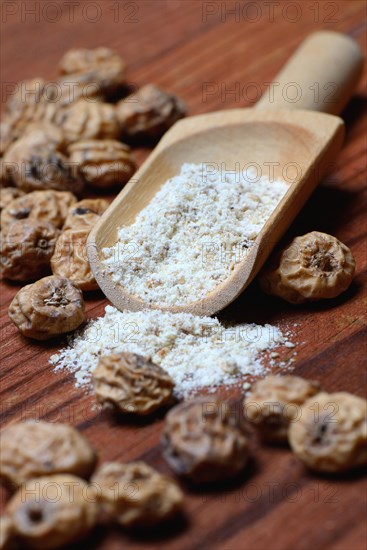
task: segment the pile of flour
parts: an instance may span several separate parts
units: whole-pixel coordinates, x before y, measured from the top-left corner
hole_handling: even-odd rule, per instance
[[[147,357],[151,357],[154,362],[164,368],[174,381],[176,396],[185,397],[199,389],[206,388],[214,391],[218,385],[229,385],[245,381],[248,376],[261,376],[267,372],[263,362],[264,352],[282,346],[293,347],[293,343],[276,327],[269,325],[244,324],[225,328],[216,318],[200,317],[185,313],[171,313],[152,310],[141,312],[121,312],[111,306],[107,306],[104,317],[94,320],[71,341],[70,346],[51,357],[50,361],[57,370],[65,368],[74,372],[77,386],[88,385],[100,355],[124,351],[138,353]]]

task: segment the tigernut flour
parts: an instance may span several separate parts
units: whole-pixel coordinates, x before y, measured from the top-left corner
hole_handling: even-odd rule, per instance
[[[89,385],[92,373],[97,365],[99,356],[112,353],[127,352],[137,353],[147,357],[167,371],[175,383],[175,395],[186,396],[203,387],[213,391],[220,385],[231,385],[245,381],[246,377],[264,375],[267,371],[264,361],[264,352],[290,343],[288,336],[275,326],[269,325],[243,324],[231,327],[225,327],[215,318],[195,316],[187,313],[174,313],[151,310],[140,312],[121,312],[111,306],[107,306],[104,316],[93,321],[72,340],[69,347],[52,356],[50,360],[56,370],[65,368],[74,372],[77,386]]]
[[[266,176],[257,177],[256,173],[250,171],[242,172],[209,171],[206,164],[183,164],[180,174],[167,181],[148,205],[137,216],[133,224],[121,227],[118,233],[118,241],[113,247],[103,249],[105,270],[111,274],[114,283],[123,285],[127,291],[151,304],[168,305],[184,305],[203,298],[227,278],[252,246],[264,225],[289,188],[286,182],[279,180],[270,181]]]

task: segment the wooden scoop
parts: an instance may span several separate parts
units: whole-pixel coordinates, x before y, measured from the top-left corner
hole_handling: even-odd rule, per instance
[[[333,115],[340,112],[352,95],[361,73],[363,58],[358,45],[347,36],[323,30],[311,35],[296,52],[276,78],[272,87],[273,95],[266,93],[254,109],[236,109],[190,117],[177,122],[164,136],[150,156],[116,198],[92,231],[88,243],[88,257],[97,282],[109,300],[120,310],[139,310],[150,308],[179,312],[189,312],[199,315],[212,315],[230,304],[250,283],[263,265],[276,243],[292,222],[330,165],[334,163],[344,137],[344,125],[341,119]],[[183,163],[200,163],[205,162],[224,163],[225,170],[256,163],[267,176],[273,165],[275,178],[294,180],[285,196],[267,222],[245,258],[237,265],[229,277],[201,300],[182,306],[169,307],[158,304],[150,305],[112,281],[111,275],[104,270],[102,249],[116,244],[118,228],[133,222],[138,213],[147,206],[164,182],[179,173]]]

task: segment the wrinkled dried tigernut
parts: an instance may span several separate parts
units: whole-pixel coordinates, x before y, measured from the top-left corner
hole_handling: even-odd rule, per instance
[[[113,139],[117,137],[119,133],[119,125],[114,106],[110,104],[98,102],[91,102],[83,100],[79,100],[56,112],[55,123],[60,126],[64,134],[66,140],[69,144],[82,139]]]
[[[20,170],[17,178],[14,178],[18,187],[27,192],[38,190],[52,189],[62,191],[69,191],[77,195],[82,191],[83,187],[82,179],[78,177],[77,169],[63,154],[52,149],[40,148],[25,154],[19,166]]]
[[[65,424],[31,420],[13,424],[1,431],[0,446],[1,450],[0,463],[0,476],[12,486],[16,487],[33,478],[49,475],[64,473],[72,474],[81,477],[88,477],[93,471],[96,460],[96,454],[84,436],[72,426]]]
[[[4,162],[7,172],[18,187],[27,192],[42,189],[71,190],[79,193],[82,187],[82,180],[78,178],[76,169],[59,150],[63,146],[64,136],[60,129],[49,123],[30,124],[24,132],[22,138],[16,140],[8,149],[4,157]]]
[[[70,207],[78,201],[72,193],[65,191],[60,191],[48,190],[46,191],[34,191],[11,201],[1,212],[1,228],[6,231],[14,221],[21,220],[30,220],[47,221],[59,228],[63,225]]]
[[[162,368],[140,355],[126,352],[127,353],[112,354],[100,357],[98,364],[93,374],[93,382],[95,395],[101,404],[113,406],[125,413],[131,413],[139,415],[148,415],[171,400],[174,384],[171,378]]]
[[[355,261],[349,248],[333,236],[315,231],[296,238],[281,253],[277,255],[264,272],[260,278],[260,284],[266,293],[279,296],[291,303],[298,304],[308,301],[336,297],[348,288],[353,278],[355,269]]]
[[[11,202],[15,199],[24,195],[24,193],[22,190],[12,187],[6,187],[4,188],[0,188],[0,212]]]
[[[37,103],[24,104],[23,110],[15,111],[7,115],[5,115],[1,129],[2,134],[1,151],[3,155],[13,142],[24,137],[27,132],[34,129],[34,126],[53,124],[57,111],[57,107],[55,104],[45,101],[41,101]]]
[[[128,464],[123,464],[116,462],[104,463],[93,477],[92,481],[95,486],[102,505],[109,515],[127,528],[146,527],[155,525],[172,517],[182,508],[183,500],[183,495],[179,487],[174,481],[158,472],[143,462],[135,462]]]
[[[75,75],[83,75],[91,81],[97,83],[102,93],[108,94],[113,92],[124,84],[126,80],[125,74],[126,70],[126,65],[119,55],[109,48],[100,47],[95,49],[73,49],[68,51],[62,58],[59,64],[59,67],[62,74]]]
[[[55,149],[61,149],[64,145],[64,135],[58,127],[48,122],[44,122],[40,123],[29,123],[22,133],[22,136],[9,146],[4,156],[4,164],[7,174],[11,177],[13,172],[19,172],[19,165],[23,159],[24,154],[37,148],[44,147]]]
[[[11,499],[6,508],[6,512],[10,516],[13,526],[14,534],[21,543],[21,547],[25,547],[37,550],[44,550],[60,548],[77,540],[88,533],[94,526],[97,520],[98,506],[87,483],[82,479],[72,475],[60,474],[28,480]]]
[[[61,334],[73,331],[83,323],[85,318],[83,294],[76,284],[68,279],[53,276],[49,276],[19,290],[9,307],[8,313],[10,318],[24,336],[39,340],[45,340]]]
[[[10,94],[5,106],[5,112],[9,114],[22,111],[26,106],[40,103],[43,94],[43,90],[46,83],[43,78],[37,77],[35,78],[19,82],[14,93]]]
[[[92,102],[99,102],[103,101],[103,97],[100,86],[98,83],[93,80],[89,74],[71,74],[69,75],[64,75],[53,82],[48,84],[47,89],[47,100],[49,105],[54,105],[54,113],[52,119],[54,120],[58,111],[71,104],[79,100],[84,100]]]
[[[180,404],[175,407],[167,414],[161,440],[163,448],[163,456],[171,467],[177,474],[182,475],[197,483],[204,483],[222,480],[234,475],[243,469],[248,460],[248,441],[241,429],[237,420],[229,410],[228,407],[224,408],[219,402],[206,400],[202,398]]]
[[[62,130],[54,124],[50,122],[45,121],[41,122],[30,123],[26,128],[22,135],[21,139],[26,138],[30,147],[43,146],[48,146],[58,150],[63,149],[65,142]]]
[[[162,90],[153,84],[149,84],[141,88],[135,93],[130,95],[119,102],[116,107],[117,114],[123,135],[132,138],[150,138],[155,139],[160,137],[178,120],[186,115],[186,107],[182,100],[177,97]]]
[[[244,410],[245,416],[256,428],[264,440],[274,442],[282,442],[288,440],[288,427],[290,422],[299,416],[300,407],[305,401],[320,391],[320,383],[313,381],[309,381],[297,376],[288,375],[282,376],[277,376],[271,375],[254,383],[251,388],[251,393],[244,399]]]
[[[75,231],[80,229],[84,230],[88,230],[92,228],[109,205],[108,201],[101,199],[84,199],[74,204],[74,205],[70,208],[62,230],[70,229]]]
[[[65,277],[71,280],[83,290],[94,290],[99,288],[97,283],[91,270],[87,254],[87,241],[90,230],[90,228],[84,229],[70,230],[63,231],[57,240],[54,253],[51,259],[51,268],[54,275],[61,277]]]
[[[40,121],[44,119],[42,101],[43,88],[45,83],[43,79],[36,78],[26,81],[20,82],[15,93],[10,96],[5,106],[5,112],[1,129],[2,138],[1,151],[2,155],[7,149],[11,143],[21,136],[23,132],[30,122]]]
[[[10,98],[1,128],[1,155],[5,152],[12,142],[21,137],[27,132],[29,127],[35,124],[45,124],[50,123],[57,124],[60,117],[59,112],[61,112],[71,104],[79,100],[84,100],[92,102],[97,102],[102,100],[100,85],[93,81],[92,75],[67,75],[53,82],[45,83],[34,93],[27,93],[25,100],[22,100],[22,82],[19,92]]]
[[[1,276],[10,280],[19,281],[29,281],[38,279],[45,275],[51,271],[50,262],[59,233],[59,230],[52,224],[48,222],[39,222],[35,220],[21,220],[11,224],[9,228],[1,236],[1,247],[0,270]]]
[[[4,121],[10,126],[13,139],[14,138],[18,138],[30,122],[38,122],[43,119],[43,114],[41,114],[42,108],[40,102],[31,100],[19,105],[17,109],[9,110],[6,114],[5,112]]]
[[[136,166],[131,154],[130,148],[124,144],[114,140],[81,140],[71,145],[68,150],[71,162],[79,167],[79,172],[84,179],[92,185],[101,189],[106,189],[119,183],[124,184],[130,179],[136,170]]]
[[[38,190],[54,189],[61,191],[70,191],[77,195],[83,190],[83,181],[78,175],[76,167],[61,153],[48,146],[29,147],[26,138],[24,138],[24,143],[19,143],[23,140],[19,140],[8,150],[7,157],[7,162],[11,157],[13,165],[12,172],[12,177],[18,188],[26,192]]]
[[[27,162],[34,151],[45,150],[55,150],[63,145],[64,138],[62,132],[52,124],[44,123],[42,124],[30,124],[24,132],[21,138],[15,140],[8,148],[4,156],[3,162],[6,175],[21,189]]]
[[[332,472],[343,471],[367,464],[367,400],[361,398],[345,392],[341,392],[330,394],[323,392],[307,400],[302,407],[298,419],[290,424],[289,433],[289,443],[294,453],[310,468],[322,472]]]

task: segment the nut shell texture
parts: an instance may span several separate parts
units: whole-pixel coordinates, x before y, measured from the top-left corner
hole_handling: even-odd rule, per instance
[[[218,402],[202,399],[197,399],[177,405],[167,414],[162,437],[163,455],[170,466],[176,473],[188,477],[192,482],[201,483],[219,481],[234,475],[243,469],[248,460],[248,441],[238,424],[237,419],[223,405]]]
[[[57,79],[54,84],[54,90],[48,90],[48,103],[54,105],[54,111],[51,117],[52,122],[56,120],[60,111],[69,105],[78,101],[79,100],[84,100],[92,102],[102,102],[104,98],[103,97],[100,85],[93,79],[93,75],[90,73],[73,73],[68,75],[64,75]]]
[[[4,188],[0,188],[0,212],[11,202],[17,198],[18,198],[24,195],[24,192],[14,187],[6,187]]]
[[[37,104],[40,102],[46,82],[40,77],[34,78],[19,82],[16,91],[9,96],[5,106],[5,113],[10,114],[16,112],[20,112],[26,105]]]
[[[69,230],[63,231],[56,242],[54,254],[51,259],[51,268],[54,275],[60,277],[66,278],[78,285],[81,290],[92,290],[99,289],[91,270],[87,254],[87,241],[90,230],[89,229]]]
[[[60,110],[59,110],[55,118],[55,122],[61,127],[68,145],[69,144],[82,139],[113,139],[117,137],[119,133],[119,125],[114,106],[110,104],[98,102],[91,102],[83,100],[79,100]]]
[[[59,232],[52,223],[28,220],[13,222],[9,228],[1,237],[1,249],[0,272],[3,277],[16,281],[28,281],[38,279],[42,277],[50,272],[50,262]]]
[[[78,175],[77,168],[66,156],[50,147],[42,146],[30,148],[26,147],[22,148],[18,151],[19,155],[18,161],[16,165],[17,169],[12,171],[12,176],[17,186],[25,192],[29,192],[37,190],[52,189],[63,191],[70,191],[76,194],[80,193],[83,187],[83,183]],[[17,141],[13,146],[12,150],[19,145]]]
[[[73,49],[68,51],[62,58],[59,65],[60,70],[62,74],[73,75],[82,75],[91,82],[95,82],[99,87],[102,93],[108,94],[113,92],[118,88],[125,83],[126,64],[117,53],[108,48],[102,47],[94,49]]]
[[[29,133],[33,133],[37,126],[42,127],[43,136],[39,133],[37,138],[42,140],[49,145],[55,144],[55,137],[60,145],[64,142],[64,137],[62,132],[54,123],[55,115],[57,111],[57,104],[43,101],[35,104],[24,104],[24,109],[18,112],[14,112],[9,115],[5,115],[1,128],[2,133],[1,144],[2,154],[7,154],[12,144],[19,140],[23,140]],[[50,126],[54,127],[50,135]],[[48,133],[49,142],[45,139]],[[46,125],[48,129],[46,132]]]
[[[55,227],[60,228],[64,223],[69,209],[77,200],[75,196],[71,193],[66,191],[65,192],[50,190],[45,191],[35,191],[22,196],[12,201],[2,210],[1,217],[1,229],[6,230],[14,221],[21,220],[35,220],[48,222],[52,223]]]
[[[294,453],[310,468],[322,472],[335,472],[348,470],[361,465],[367,464],[367,401],[363,399],[345,392],[341,392],[330,394],[323,392],[305,402],[301,410],[300,419],[290,424],[289,435],[289,443]]]
[[[70,159],[72,163],[78,166],[80,175],[93,186],[103,189],[108,188],[117,184],[124,184],[129,180],[135,171],[136,167],[128,146],[114,140],[83,140],[72,144],[69,148]]]
[[[166,371],[149,360],[137,354],[131,353],[120,353],[100,357],[98,364],[93,374],[93,384],[96,397],[103,404],[112,405],[125,413],[131,413],[139,415],[148,415],[171,400],[174,384]]]
[[[274,260],[260,278],[261,286],[265,292],[279,296],[292,303],[296,304],[309,301],[336,297],[348,288],[353,278],[355,269],[355,261],[349,248],[331,235],[314,231],[303,236],[295,238],[288,247],[283,250]]]
[[[306,380],[300,377],[289,375],[285,376],[269,376],[254,383],[251,389],[251,393],[244,399],[244,412],[245,416],[256,428],[264,440],[275,442],[282,442],[288,440],[288,430],[289,422],[297,418],[300,408],[306,400],[316,394],[320,391],[320,383]]]
[[[83,323],[85,318],[83,293],[70,279],[49,276],[19,290],[9,307],[8,314],[10,318],[24,336],[39,340],[45,340],[61,334],[73,331]]]
[[[9,146],[5,153],[3,163],[7,175],[17,187],[27,192],[38,189],[51,188],[62,190],[70,190],[65,185],[65,169],[66,159],[61,153],[57,153],[57,149],[62,147],[64,142],[64,136],[60,129],[52,124],[46,123],[32,123],[22,132],[22,136]],[[60,159],[63,161],[59,167]],[[55,158],[51,157],[55,154]]]
[[[18,90],[19,93],[14,94],[6,104],[6,111],[3,117],[2,136],[2,143],[1,150],[2,154],[6,152],[11,143],[24,135],[30,125],[36,123],[51,122],[55,110],[55,106],[47,102],[44,98],[44,81],[37,82],[38,78],[32,81],[20,82]]]
[[[64,231],[68,229],[75,230],[91,230],[94,225],[96,224],[100,217],[110,204],[105,199],[84,199],[74,204],[69,210],[63,228]]]
[[[111,517],[127,528],[150,527],[170,518],[181,509],[183,501],[183,495],[180,489],[174,481],[156,471],[142,461],[128,464],[114,462],[104,464],[91,479],[93,483],[103,507]]]
[[[88,533],[95,526],[98,510],[96,502],[92,497],[87,483],[78,477],[59,474],[30,480],[12,497],[7,506],[7,511],[13,523],[14,533],[21,542],[23,547],[41,550],[60,548],[77,540]]]
[[[155,139],[161,137],[163,133],[169,129],[176,121],[185,116],[186,112],[186,106],[179,98],[162,90],[153,84],[149,84],[141,88],[135,93],[120,101],[117,105],[116,109],[118,118],[120,122],[123,135],[130,138]]]
[[[86,439],[75,429],[70,425],[40,421],[28,421],[14,424],[4,429],[1,433],[0,445],[1,449],[0,466],[0,477],[16,488],[30,479],[48,475],[63,473],[73,474],[82,477],[87,477],[92,473],[96,458],[94,451]]]
[[[17,144],[21,143],[23,147],[28,147],[29,149],[41,146],[44,146],[55,149],[62,149],[65,144],[64,136],[62,130],[54,124],[48,121],[43,121],[41,122],[33,122],[27,125],[26,129],[22,133],[22,137],[16,141]],[[8,154],[4,157],[8,159]]]

